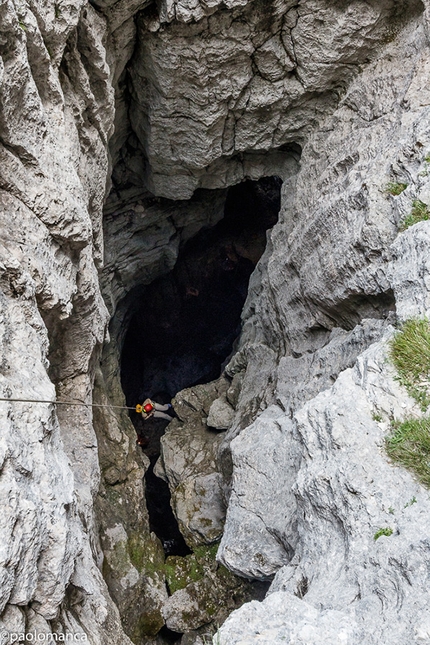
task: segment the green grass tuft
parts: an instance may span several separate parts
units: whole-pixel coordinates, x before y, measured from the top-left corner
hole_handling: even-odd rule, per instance
[[[426,418],[417,419],[409,419],[403,422],[394,425],[394,432],[386,441],[386,447],[388,455],[395,461],[414,473],[422,484],[430,488],[430,418]],[[409,504],[414,503],[414,497]]]
[[[403,231],[419,222],[424,221],[428,221],[430,214],[427,205],[423,202],[419,200],[414,200],[412,204],[412,208],[411,213],[404,218],[401,222],[399,228],[400,231]]]
[[[412,506],[413,504],[417,503],[417,500],[415,496],[413,496],[410,501],[405,504],[404,508],[406,508]]]
[[[386,536],[388,537],[392,535],[393,533],[393,529],[391,528],[380,528],[374,535],[374,539],[375,541],[379,539],[382,536]]]
[[[412,381],[416,381],[422,377],[427,378],[430,373],[430,323],[426,318],[419,319],[409,319],[404,323],[400,332],[395,335],[390,344],[390,356],[396,369],[401,377]]]
[[[399,195],[407,188],[408,184],[402,183],[395,183],[391,182],[387,184],[386,189],[388,193],[394,196],[398,196]]]
[[[420,405],[424,412],[428,408],[430,401],[425,382],[430,379],[430,325],[427,319],[411,319],[405,322],[400,332],[395,335],[390,344],[390,357],[398,373],[401,382],[407,389],[409,393]]]

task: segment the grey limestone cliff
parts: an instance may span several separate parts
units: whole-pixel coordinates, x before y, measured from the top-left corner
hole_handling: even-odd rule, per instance
[[[0,1],[0,397],[55,401],[59,404],[0,402],[0,626],[5,631],[85,634],[91,644],[166,643],[158,633],[164,624],[191,632],[210,621],[210,616],[187,622],[183,615],[195,586],[168,596],[161,543],[150,530],[142,480],[149,461],[136,450],[134,430],[126,412],[109,406],[124,405],[118,363],[126,329],[135,306],[135,292],[172,269],[185,242],[222,218],[228,188],[244,180],[277,175],[283,180],[280,220],[267,235],[267,247],[251,278],[239,343],[220,380],[206,387],[192,419],[186,419],[180,405],[202,390],[186,391],[176,397],[179,417],[165,434],[157,472],[169,482],[174,510],[187,542],[194,548],[222,539],[217,560],[244,579],[272,582],[266,599],[245,604],[226,620],[217,637],[222,644],[430,643],[428,534],[430,512],[427,492],[408,472],[389,462],[383,446],[390,419],[421,414],[398,382],[386,356],[395,323],[430,313],[428,250],[430,223],[422,222],[399,234],[399,224],[417,200],[430,207],[429,1],[425,0],[122,0],[68,1]],[[386,190],[390,181],[407,185],[397,197]],[[64,405],[65,401],[102,404],[105,409]],[[394,532],[375,541],[374,533],[385,526]],[[198,642],[197,632],[183,636],[183,643]],[[10,642],[2,631],[0,645]]]

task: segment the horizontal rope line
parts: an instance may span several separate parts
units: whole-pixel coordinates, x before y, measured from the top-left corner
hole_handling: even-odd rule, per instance
[[[4,398],[0,397],[0,401],[9,402],[15,402],[38,403],[44,403],[56,405],[68,405],[84,407],[90,407],[111,408],[120,409],[135,410],[135,407],[125,406],[121,406],[106,404],[89,404],[80,402],[66,401],[56,400],[58,401],[42,400],[25,399],[17,398]]]

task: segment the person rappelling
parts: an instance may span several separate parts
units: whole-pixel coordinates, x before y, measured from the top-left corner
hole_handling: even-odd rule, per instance
[[[141,413],[144,420],[147,420],[152,417],[157,418],[161,418],[170,421],[174,418],[165,412],[169,410],[173,410],[172,404],[160,404],[155,402],[148,398],[144,401],[142,405],[136,405],[136,411]]]

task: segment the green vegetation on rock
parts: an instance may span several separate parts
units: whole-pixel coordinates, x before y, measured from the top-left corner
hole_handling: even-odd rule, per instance
[[[146,557],[145,544],[139,534],[134,534],[129,537],[128,546],[128,551],[130,560],[133,565],[140,573],[143,569]]]
[[[405,508],[406,508],[413,505],[413,504],[417,503],[417,500],[415,496],[413,496],[410,501],[406,503],[404,507]]]
[[[375,541],[379,539],[382,536],[386,536],[388,537],[392,535],[393,534],[393,530],[394,529],[386,527],[388,528],[382,528],[377,531],[374,535],[374,539]]]
[[[164,576],[164,552],[158,539],[152,536],[144,537],[137,533],[130,535],[128,542],[128,553],[131,562],[139,572],[143,572],[149,577]]]
[[[166,559],[165,566],[166,578],[169,590],[171,594],[175,593],[177,590],[185,588],[189,584],[197,581],[203,578],[204,574],[204,570],[202,565],[192,553],[191,555],[183,557],[177,556],[170,556]]]
[[[430,214],[427,205],[423,202],[419,200],[414,200],[412,204],[412,208],[411,213],[404,218],[401,222],[399,227],[400,231],[403,231],[410,227],[419,222],[429,220],[429,216]]]
[[[388,455],[395,461],[414,473],[422,484],[430,488],[430,418],[426,417],[421,419],[409,419],[401,423],[394,424],[394,433],[386,440],[386,447]]]
[[[395,335],[390,344],[390,357],[398,373],[400,382],[405,386],[408,392],[419,404],[422,410],[426,411],[430,403],[430,398],[428,391],[430,372],[430,324],[426,318],[420,319],[411,319],[405,322],[400,332]],[[391,459],[414,473],[422,484],[430,488],[430,417],[410,418],[402,422],[393,422],[393,433],[386,439],[386,450]]]
[[[391,195],[396,196],[400,195],[407,187],[409,185],[405,183],[396,183],[390,182],[389,184],[388,182],[386,189]]]
[[[194,554],[198,559],[202,560],[211,561],[215,561],[219,546],[219,542],[209,545],[204,545],[194,548]]]
[[[177,556],[170,556],[166,559],[165,566],[165,571],[168,587],[171,594],[180,589],[185,588],[188,584],[201,580],[205,575],[205,571],[215,565],[218,567],[216,560],[216,554],[218,550],[219,543],[211,545],[204,545],[195,548],[193,553],[185,557]]]
[[[390,357],[398,373],[400,381],[407,389],[409,394],[419,403],[424,412],[430,404],[430,398],[427,392],[427,386],[430,375],[430,326],[429,321],[424,319],[411,319],[405,322],[400,332],[395,335],[390,344]]]

